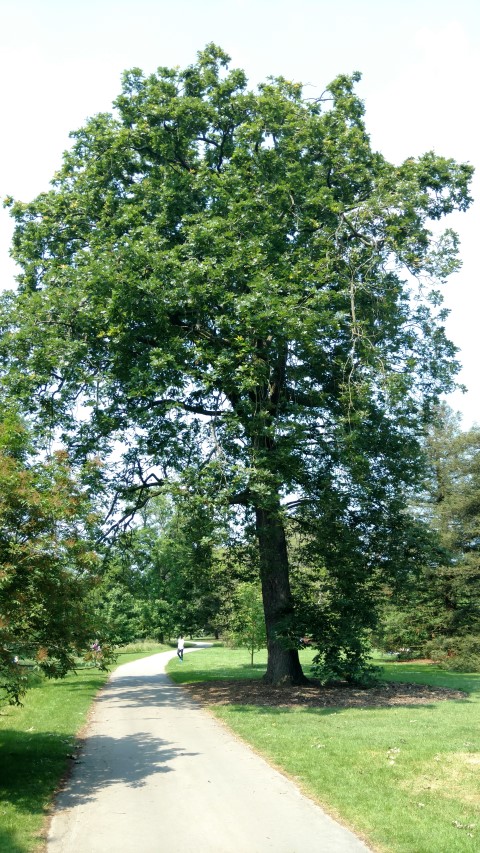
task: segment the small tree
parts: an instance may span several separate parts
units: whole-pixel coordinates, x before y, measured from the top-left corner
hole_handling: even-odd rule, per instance
[[[66,452],[58,452],[43,462],[31,457],[27,430],[16,417],[6,417],[0,425],[0,699],[17,702],[27,686],[21,659],[32,658],[48,677],[61,677],[74,667],[75,656],[86,651],[97,632],[87,604],[89,591],[95,581],[97,556],[91,545],[91,528],[95,521],[88,498],[78,481],[72,477]]]
[[[261,591],[258,585],[244,582],[238,585],[233,598],[233,614],[229,637],[234,645],[248,649],[250,653],[251,664],[253,667],[254,652],[266,647],[267,643],[265,621]]]

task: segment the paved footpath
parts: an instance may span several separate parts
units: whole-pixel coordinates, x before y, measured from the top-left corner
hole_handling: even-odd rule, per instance
[[[360,853],[369,849],[351,833],[330,818],[289,781],[228,732],[164,674],[164,665],[176,652],[167,652],[120,666],[97,697],[83,750],[63,791],[58,795],[48,838],[48,853],[268,853]]]

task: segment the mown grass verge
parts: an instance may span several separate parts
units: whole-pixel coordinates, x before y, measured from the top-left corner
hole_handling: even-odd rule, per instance
[[[76,735],[85,724],[93,698],[109,675],[96,669],[82,667],[62,680],[49,680],[35,676],[33,685],[26,695],[22,707],[0,706],[0,853],[30,853],[44,848],[43,833],[46,815],[60,781],[75,756]],[[150,643],[135,649],[127,648],[119,650],[119,657],[114,667],[171,648]]]
[[[382,665],[385,680],[407,681],[462,690],[469,694],[467,699],[380,708],[330,708],[286,708],[246,705],[212,706],[213,713],[270,761],[296,780],[303,790],[322,804],[333,815],[349,825],[375,849],[392,853],[474,853],[480,846],[480,676],[445,672],[432,665],[391,663]],[[254,668],[249,667],[246,652],[238,650],[210,649],[185,657],[184,664],[173,660],[168,667],[170,676],[179,683],[230,678],[237,679],[261,677],[266,659],[259,653]],[[307,650],[301,653],[307,672],[310,655]]]

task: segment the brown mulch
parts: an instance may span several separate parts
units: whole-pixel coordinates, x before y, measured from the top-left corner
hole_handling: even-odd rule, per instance
[[[268,707],[345,708],[380,708],[407,705],[422,705],[444,700],[463,700],[467,698],[467,694],[461,691],[410,683],[387,683],[367,689],[361,689],[341,685],[333,687],[325,687],[313,679],[308,685],[275,687],[265,684],[260,680],[220,680],[184,685],[193,699],[203,705],[252,705]]]

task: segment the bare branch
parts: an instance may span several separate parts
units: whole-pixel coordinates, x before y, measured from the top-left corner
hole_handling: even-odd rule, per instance
[[[356,229],[353,225],[347,218],[344,213],[340,213],[340,218],[347,226],[351,233],[365,245],[371,248],[378,249],[380,245],[379,242],[374,239],[370,239]]]

